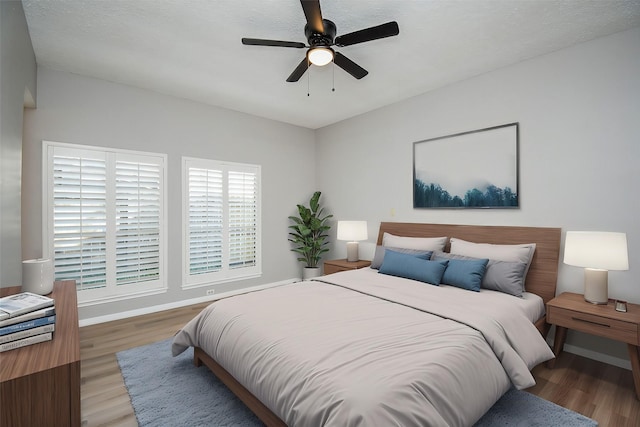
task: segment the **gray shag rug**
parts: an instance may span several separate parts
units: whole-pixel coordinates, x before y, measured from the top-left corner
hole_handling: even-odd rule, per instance
[[[196,368],[193,364],[193,349],[191,348],[174,359],[171,355],[171,339],[117,353],[117,357],[139,426],[186,426],[251,427],[263,425],[255,415],[237,398],[205,367]],[[517,427],[546,427],[551,426],[574,427],[591,427],[599,425],[594,420],[523,391],[511,389],[473,426],[478,427],[512,426]]]

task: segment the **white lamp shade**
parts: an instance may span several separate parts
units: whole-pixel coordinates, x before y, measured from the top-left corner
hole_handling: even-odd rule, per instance
[[[337,240],[354,241],[368,240],[367,227],[367,221],[338,221],[337,236]]]
[[[564,263],[570,265],[595,269],[612,270],[629,270],[626,233],[613,232],[575,231],[568,231],[566,234],[564,254]]]

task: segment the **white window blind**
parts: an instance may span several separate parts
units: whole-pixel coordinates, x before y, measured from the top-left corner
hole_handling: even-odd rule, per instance
[[[160,292],[167,288],[164,276],[165,202],[164,188],[166,159],[164,155],[46,142],[44,148],[46,190],[44,204],[46,221],[44,227],[45,255],[53,259],[56,280],[76,279],[79,303],[114,300],[126,296]]]
[[[191,275],[204,274],[222,270],[223,230],[223,175],[221,170],[211,170],[193,167],[188,169],[189,177],[189,230],[189,252],[190,256],[189,269]]]
[[[260,172],[259,166],[190,158],[183,158],[183,178],[185,199],[183,216],[185,224],[183,238],[185,243],[184,278],[183,287],[203,286],[222,281],[236,280],[258,276],[260,272]]]
[[[160,271],[160,194],[161,172],[160,165],[148,163],[125,161],[116,161],[115,175],[116,185],[116,284],[120,285],[155,280],[159,279]]]
[[[255,266],[257,254],[257,190],[257,178],[255,173],[245,172],[238,172],[230,170],[228,174],[229,238],[229,267],[233,269]]]
[[[53,259],[56,280],[66,280],[73,279],[77,281],[78,290],[106,287],[106,229],[107,217],[106,194],[106,161],[104,156],[82,156],[70,153],[53,156]]]

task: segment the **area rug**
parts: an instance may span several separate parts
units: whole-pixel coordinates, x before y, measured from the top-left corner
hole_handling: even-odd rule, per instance
[[[117,353],[117,357],[139,426],[186,426],[251,427],[263,425],[255,415],[237,398],[205,367],[196,368],[193,364],[193,349],[191,348],[174,359],[170,353],[171,339],[148,345],[131,349]],[[475,427],[515,426],[520,427],[546,427],[551,426],[574,427],[593,427],[599,425],[594,420],[523,391],[510,390],[476,423]]]

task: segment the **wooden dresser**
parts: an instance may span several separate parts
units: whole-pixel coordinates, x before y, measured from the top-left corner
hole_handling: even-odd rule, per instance
[[[0,427],[36,426],[81,426],[80,405],[80,355],[77,298],[75,281],[55,282],[51,297],[55,299],[56,317],[55,330],[52,340],[0,353]],[[21,292],[21,287],[0,288],[0,295],[4,296]]]

